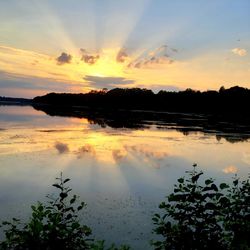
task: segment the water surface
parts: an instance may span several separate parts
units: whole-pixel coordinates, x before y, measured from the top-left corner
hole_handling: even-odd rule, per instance
[[[177,178],[184,175],[186,170],[190,170],[195,161],[208,176],[216,177],[218,181],[229,180],[236,173],[240,176],[247,176],[250,168],[250,147],[249,134],[245,132],[241,134],[228,134],[210,131],[206,132],[190,128],[186,130],[182,127],[161,123],[151,123],[145,121],[137,127],[120,126],[116,129],[104,121],[94,122],[86,118],[49,116],[28,106],[0,106],[0,219],[16,216],[26,219],[30,212],[30,205],[38,200],[44,200],[45,195],[54,191],[51,185],[62,170],[64,176],[71,178],[71,185],[75,193],[79,194],[82,200],[86,201],[88,206],[83,215],[83,221],[93,228],[94,234],[101,239],[105,238],[108,242],[127,243],[131,245],[136,249],[149,249],[148,241],[153,238],[151,232],[152,228],[151,217],[157,210],[158,205],[168,193],[172,191]]]

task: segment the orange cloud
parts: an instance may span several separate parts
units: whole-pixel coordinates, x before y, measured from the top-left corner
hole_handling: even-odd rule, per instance
[[[240,48],[235,48],[231,50],[233,53],[239,56],[246,56],[247,54],[247,50]]]

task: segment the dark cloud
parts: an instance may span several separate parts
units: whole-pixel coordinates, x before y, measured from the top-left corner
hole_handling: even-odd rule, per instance
[[[83,79],[89,83],[90,83],[91,86],[97,88],[111,88],[116,87],[119,85],[123,85],[132,84],[135,82],[132,80],[121,77],[100,77],[96,76],[86,75]]]
[[[172,54],[172,52],[176,53],[177,51],[176,49],[170,48],[166,45],[163,45],[153,50],[148,52],[147,54],[143,55],[129,63],[127,66],[130,68],[141,68],[148,67],[160,64],[171,64],[175,61],[171,58],[170,54]]]
[[[62,52],[62,54],[57,58],[56,59],[58,65],[62,65],[68,63],[70,63],[72,59],[72,56],[71,55],[64,52]]]
[[[95,55],[90,54],[87,50],[81,48],[80,50],[81,54],[81,60],[90,65],[92,65],[96,63],[100,57],[100,55],[99,54]]]
[[[122,48],[122,50],[121,48],[117,54],[116,59],[117,62],[121,63],[125,62],[125,61],[128,57],[128,55],[125,48]]]
[[[69,149],[67,144],[59,142],[57,142],[56,144],[55,142],[55,147],[57,150],[59,154],[61,154],[69,152]]]

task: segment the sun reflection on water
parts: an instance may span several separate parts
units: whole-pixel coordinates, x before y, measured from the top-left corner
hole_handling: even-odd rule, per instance
[[[85,119],[57,117],[50,117],[41,112],[34,111],[31,107],[1,107],[0,114],[1,121],[0,130],[0,166],[1,170],[0,183],[0,199],[1,203],[0,216],[8,217],[19,211],[24,217],[23,210],[28,211],[29,204],[42,199],[46,193],[51,191],[50,186],[61,171],[72,180],[73,189],[84,198],[89,205],[89,214],[95,210],[96,218],[88,218],[98,234],[107,234],[105,238],[110,238],[110,233],[118,235],[117,238],[125,237],[122,228],[125,224],[118,219],[122,216],[131,216],[131,222],[128,218],[126,224],[127,231],[126,238],[130,238],[130,233],[139,234],[138,238],[146,242],[151,230],[151,224],[145,224],[145,235],[141,235],[141,231],[136,227],[135,223],[142,224],[146,221],[151,221],[151,213],[170,190],[178,177],[184,175],[186,170],[190,169],[193,162],[197,162],[201,169],[210,176],[214,176],[219,179],[228,180],[237,170],[238,176],[246,176],[249,171],[249,159],[250,152],[249,141],[231,143],[223,138],[217,140],[214,134],[204,134],[200,132],[187,134],[173,129],[158,129],[153,125],[140,129],[115,129],[108,126],[102,127]],[[116,225],[114,229],[106,231],[99,224],[101,217],[108,226]]]

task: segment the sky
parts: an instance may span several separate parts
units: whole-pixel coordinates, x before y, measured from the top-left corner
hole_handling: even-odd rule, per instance
[[[177,91],[189,88],[197,90],[219,89],[222,85],[227,88],[235,85],[250,88],[250,0],[95,0],[0,0],[0,96],[26,97],[30,98],[50,92],[72,92],[76,93],[105,88],[110,89],[117,87],[128,88],[136,87],[152,89],[155,93],[162,89],[172,91]]]

